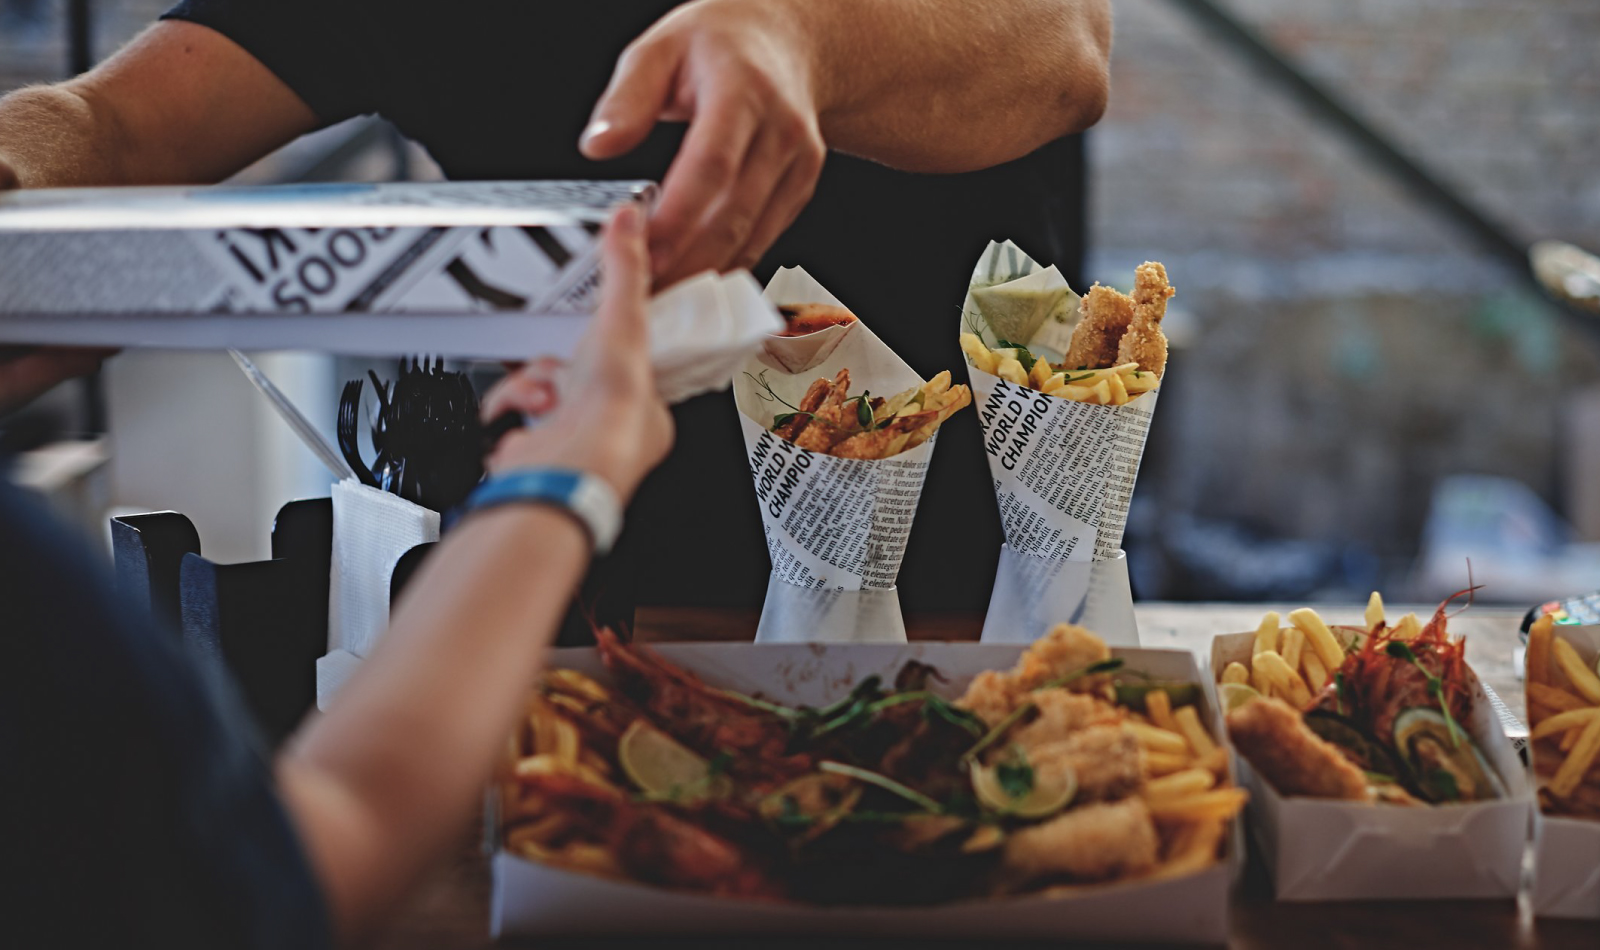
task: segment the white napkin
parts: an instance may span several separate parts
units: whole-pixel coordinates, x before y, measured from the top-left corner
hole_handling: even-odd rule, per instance
[[[414,546],[440,539],[440,513],[350,479],[333,485],[333,543],[329,612],[329,651],[343,650],[357,657],[366,656],[389,621],[390,579],[398,559]]]
[[[655,371],[658,391],[668,403],[678,403],[698,394],[727,388],[737,368],[762,347],[768,336],[785,328],[774,306],[763,298],[761,288],[748,272],[741,271],[722,276],[708,272],[675,285],[650,300],[648,315],[651,327],[651,360]]]

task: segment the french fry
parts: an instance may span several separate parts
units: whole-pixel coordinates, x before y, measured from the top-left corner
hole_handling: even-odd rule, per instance
[[[1321,691],[1328,681],[1329,677],[1328,672],[1317,655],[1314,651],[1303,652],[1301,659],[1301,665],[1304,672],[1304,677],[1309,689],[1315,694]]]
[[[1182,706],[1172,714],[1181,732],[1196,756],[1206,756],[1215,749],[1216,745],[1199,720],[1194,706]]]
[[[1111,399],[1111,394],[1109,383],[1103,379],[1094,384],[1092,390],[1094,397],[1093,401],[1103,405],[1109,404]]]
[[[1525,656],[1526,679],[1530,685],[1535,682],[1549,682],[1551,675],[1550,662],[1554,623],[1553,617],[1547,614],[1538,619],[1530,626]]]
[[[1292,704],[1302,707],[1310,702],[1310,692],[1304,681],[1296,671],[1288,665],[1282,656],[1273,651],[1266,651],[1256,657],[1254,662],[1258,668],[1263,668],[1268,679],[1285,694]]]
[[[1573,646],[1564,639],[1554,638],[1551,644],[1551,653],[1556,665],[1565,675],[1575,691],[1590,703],[1600,704],[1600,677],[1586,665]]]
[[[1303,632],[1328,670],[1336,670],[1342,665],[1345,657],[1343,649],[1326,624],[1316,612],[1309,608],[1301,608],[1290,613],[1289,618],[1290,623]]]
[[[1252,649],[1252,656],[1268,650],[1277,650],[1279,633],[1281,623],[1279,615],[1275,612],[1269,612],[1265,614],[1256,631]]]
[[[1184,755],[1189,753],[1190,747],[1184,736],[1178,733],[1150,725],[1134,722],[1124,722],[1123,727],[1132,732],[1140,745],[1150,751]]]
[[[1385,623],[1385,612],[1382,597],[1378,591],[1372,591],[1364,613],[1364,620],[1369,631],[1374,630]]]
[[[1238,788],[1224,788],[1176,799],[1160,799],[1146,803],[1153,817],[1162,820],[1204,821],[1230,818],[1242,808],[1248,799],[1247,792]]]
[[[1143,793],[1146,798],[1183,798],[1207,791],[1216,785],[1216,777],[1208,770],[1200,768],[1190,768],[1147,781]]]
[[[1269,698],[1274,694],[1274,681],[1267,673],[1265,666],[1256,662],[1255,658],[1252,658],[1250,685],[1262,696]]]
[[[1570,753],[1575,746],[1582,734],[1583,730],[1579,729],[1569,729],[1562,735],[1558,745],[1559,750],[1563,753]]]
[[[1042,358],[1037,358],[1029,371],[1028,380],[1030,387],[1036,390],[1042,390],[1044,385],[1051,377],[1053,373],[1048,361]]]
[[[1568,798],[1578,788],[1585,774],[1600,753],[1600,715],[1589,720],[1576,744],[1548,784],[1551,793],[1562,799]]]
[[[1422,627],[1420,620],[1414,613],[1407,613],[1394,627],[1394,637],[1399,640],[1413,640],[1420,634]]]
[[[975,367],[986,373],[995,374],[999,363],[999,358],[984,345],[980,337],[972,333],[965,332],[960,335],[960,346],[965,354]]]
[[[1028,383],[1028,377],[1019,360],[1012,357],[1007,357],[1000,360],[994,374],[1007,381],[1017,385],[1026,387]]]
[[[1299,628],[1291,627],[1280,633],[1280,647],[1278,652],[1291,670],[1298,670],[1301,665],[1301,655],[1305,645],[1305,635]]]
[[[1536,724],[1530,732],[1530,739],[1537,740],[1559,734],[1568,730],[1586,727],[1589,723],[1600,718],[1600,707],[1585,707],[1556,714]]]
[[[1248,684],[1250,680],[1250,671],[1244,664],[1235,661],[1230,663],[1224,668],[1221,678],[1222,683],[1233,683]]]
[[[1165,690],[1155,689],[1146,693],[1145,698],[1146,709],[1153,724],[1162,729],[1175,732],[1179,731],[1173,718],[1170,697]]]
[[[1199,758],[1196,762],[1197,766],[1209,770],[1220,779],[1226,777],[1229,763],[1227,748],[1219,747],[1207,755]]]
[[[1112,374],[1106,381],[1109,387],[1110,395],[1110,405],[1122,405],[1127,403],[1129,399],[1129,394],[1121,376]]]
[[[1552,710],[1559,712],[1586,708],[1590,705],[1576,695],[1563,689],[1533,680],[1531,676],[1526,685],[1526,692],[1530,701],[1538,703]],[[1542,717],[1533,715],[1530,710],[1530,717],[1537,719]]]
[[[1143,757],[1146,773],[1155,776],[1167,775],[1189,769],[1194,766],[1194,761],[1187,751],[1176,753],[1156,751],[1146,748]]]

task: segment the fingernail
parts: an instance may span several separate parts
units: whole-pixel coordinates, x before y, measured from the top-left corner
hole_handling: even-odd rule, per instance
[[[589,124],[581,134],[579,143],[580,149],[587,149],[594,139],[605,134],[611,130],[612,125],[609,121],[602,119],[596,119]]]
[[[615,226],[620,233],[632,236],[641,232],[643,228],[643,217],[638,206],[630,203],[619,208],[614,217]]]

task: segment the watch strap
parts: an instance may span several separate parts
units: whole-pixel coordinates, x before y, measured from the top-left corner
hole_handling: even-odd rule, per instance
[[[621,530],[622,508],[615,492],[602,478],[583,472],[559,469],[531,468],[506,471],[489,477],[472,492],[464,506],[466,513],[506,504],[544,504],[563,509],[580,521],[588,531],[596,556],[608,554]]]

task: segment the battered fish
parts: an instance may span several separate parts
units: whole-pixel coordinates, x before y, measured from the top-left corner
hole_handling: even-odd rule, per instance
[[[1120,802],[1092,804],[1074,808],[1053,820],[1017,831],[1007,839],[1003,859],[1007,874],[1022,882],[1043,877],[1066,877],[1081,881],[1096,881],[1135,875],[1152,870],[1158,858],[1159,839],[1151,816],[1142,799],[1132,798]]]
[[[1168,357],[1168,341],[1160,326],[1165,314],[1168,301],[1176,291],[1170,286],[1164,266],[1155,262],[1146,262],[1135,269],[1134,312],[1126,331],[1122,334],[1115,358],[1115,364],[1137,363],[1140,369],[1162,376]]]
[[[1282,795],[1371,801],[1372,795],[1366,775],[1345,757],[1336,746],[1319,737],[1306,726],[1300,712],[1277,698],[1263,698],[1248,702],[1226,715],[1229,735],[1241,754]]]
[[[1080,319],[1071,336],[1068,349],[1062,361],[1062,368],[1069,371],[1084,368],[1099,368],[1118,364],[1119,343],[1136,313],[1136,300],[1112,288],[1096,283],[1080,300]]]
[[[1118,724],[1090,726],[1061,740],[1030,748],[1020,733],[1015,744],[1022,747],[1036,773],[1047,774],[1061,768],[1070,768],[1076,775],[1078,786],[1074,801],[1109,801],[1123,798],[1136,792],[1143,784],[1144,769],[1141,749],[1134,735]]]

